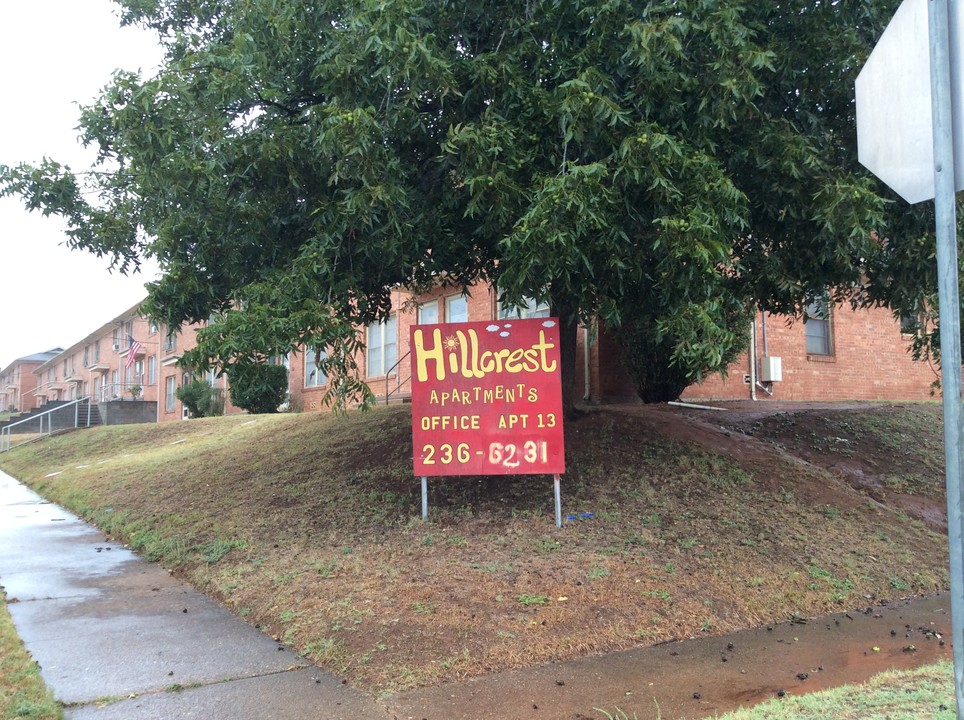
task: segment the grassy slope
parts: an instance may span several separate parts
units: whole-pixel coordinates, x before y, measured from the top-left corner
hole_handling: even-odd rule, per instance
[[[409,410],[399,407],[341,418],[312,414],[221,418],[174,424],[93,429],[17,450],[2,458],[3,469],[96,522],[107,532],[179,571],[244,617],[363,688],[385,692],[554,659],[564,659],[708,632],[712,633],[867,604],[867,600],[938,591],[946,586],[946,539],[909,514],[792,455],[794,434],[780,436],[772,424],[748,425],[739,441],[704,424],[680,426],[678,416],[601,410],[567,426],[567,473],[562,484],[565,512],[594,514],[555,529],[549,477],[433,479],[430,523],[420,521],[419,483],[412,477]],[[887,453],[883,439],[909,423],[918,429],[917,456],[902,459],[922,469],[913,486],[918,493],[940,493],[927,439],[941,434],[933,406],[863,410],[859,435]]]

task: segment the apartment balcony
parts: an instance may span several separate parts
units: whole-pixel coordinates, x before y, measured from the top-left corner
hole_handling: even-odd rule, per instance
[[[110,365],[107,361],[95,360],[97,361],[88,362],[85,366],[86,369],[91,372],[107,373],[110,369]]]
[[[130,354],[130,350],[128,349],[120,353],[120,356],[122,361],[122,365],[128,363],[128,358]],[[143,347],[140,347],[134,354],[134,359],[140,359],[145,357],[146,353]]]

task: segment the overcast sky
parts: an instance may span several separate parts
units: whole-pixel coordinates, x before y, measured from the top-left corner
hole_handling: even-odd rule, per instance
[[[154,36],[133,28],[120,29],[115,4],[109,0],[7,0],[0,12],[0,164],[10,165],[21,161],[36,162],[46,155],[77,170],[88,167],[92,158],[77,142],[78,104],[89,104],[117,68],[152,71],[162,56]],[[145,275],[125,277],[107,272],[107,260],[64,247],[63,223],[57,218],[26,212],[17,198],[1,198],[0,203],[0,369],[19,357],[58,347],[67,348],[145,297],[144,283],[157,272],[153,264]]]

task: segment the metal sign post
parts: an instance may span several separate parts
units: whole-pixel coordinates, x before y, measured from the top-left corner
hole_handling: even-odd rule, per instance
[[[936,242],[937,250],[942,381],[950,569],[952,628],[957,718],[964,720],[964,544],[961,501],[962,386],[958,254],[955,197],[955,165],[950,50],[952,41],[948,10],[948,0],[932,0],[929,4],[930,47],[934,159]]]
[[[904,0],[858,77],[856,91],[859,161],[911,204],[934,198],[943,404],[954,670],[958,720],[964,720],[964,513],[962,509],[962,385],[959,280],[955,191],[964,188],[964,79],[960,46],[964,25],[964,0]],[[922,32],[925,21],[928,31]]]
[[[562,528],[562,518],[561,495],[560,478],[559,474],[554,474],[554,487],[555,509],[556,524],[557,528]]]
[[[422,502],[422,520],[428,520],[428,480],[426,476],[421,476]]]

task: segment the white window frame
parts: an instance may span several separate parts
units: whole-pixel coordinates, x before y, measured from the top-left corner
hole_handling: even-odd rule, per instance
[[[419,305],[417,312],[417,324],[437,324],[440,322],[439,315],[439,304],[437,299]]]
[[[384,323],[375,323],[368,326],[366,334],[367,356],[366,368],[368,377],[378,377],[386,375],[388,371],[393,368],[397,361],[397,317],[393,313]]]
[[[468,309],[467,296],[462,294],[458,294],[449,296],[445,298],[445,323],[464,322],[468,322]],[[463,311],[464,309],[464,317],[461,317]],[[458,313],[459,317],[455,317]]]
[[[305,353],[305,361],[304,388],[317,387],[321,387],[327,385],[327,378],[322,369],[317,366],[315,361],[316,355],[316,349],[309,347]],[[328,356],[323,349],[320,353],[319,360],[326,358]]]
[[[824,356],[834,356],[834,346],[832,334],[832,311],[829,299],[825,296],[815,299],[805,307],[805,342],[807,355]]]
[[[549,317],[551,312],[548,302],[537,302],[534,298],[528,297],[523,298],[524,305],[510,308],[510,306],[500,305],[499,316],[500,319],[527,319]]]
[[[172,413],[176,408],[176,376],[172,375],[165,378],[165,410]]]

